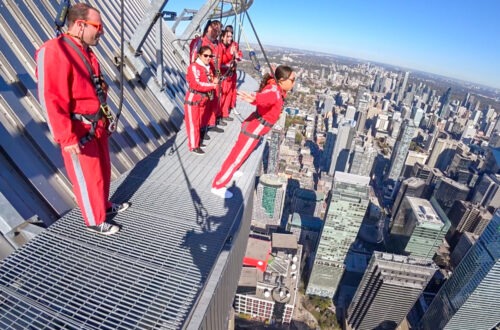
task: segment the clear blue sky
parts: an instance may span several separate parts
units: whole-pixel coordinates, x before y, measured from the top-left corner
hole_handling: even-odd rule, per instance
[[[289,0],[255,0],[249,12],[260,39],[263,44],[314,50],[400,66],[483,84],[500,89],[500,0],[311,0],[307,1]],[[200,0],[186,1],[172,0],[167,4],[167,10],[197,9],[206,1]],[[256,42],[250,25],[245,23],[245,32],[250,42]]]

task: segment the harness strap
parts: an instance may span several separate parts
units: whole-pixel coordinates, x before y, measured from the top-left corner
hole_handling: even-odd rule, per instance
[[[202,100],[200,100],[196,101],[192,102],[194,101],[184,101],[184,104],[191,105],[198,105],[200,104]]]
[[[260,115],[256,110],[255,113],[256,117],[261,124],[267,127],[272,128],[273,126],[273,124],[272,124],[267,121],[261,116]]]
[[[191,88],[187,89],[192,93],[196,94],[200,94],[208,97],[209,93],[210,92],[202,92],[195,90]]]
[[[100,107],[96,113],[91,115],[71,114],[71,119],[79,120],[83,122],[88,121],[91,127],[87,135],[80,139],[80,144],[83,145],[91,140],[94,136],[98,121],[102,118],[103,114],[109,120],[108,131],[113,132],[116,127],[114,118],[106,102],[106,96],[101,84],[103,82],[102,77],[95,75],[91,65],[78,46],[67,37],[64,34],[61,39],[73,49],[79,56],[82,60],[89,73],[91,81],[95,88],[98,99],[100,103]]]
[[[256,134],[251,133],[247,131],[248,122],[244,123],[241,130],[241,133],[249,137],[254,139],[258,140],[262,139],[260,138],[262,137]]]
[[[77,120],[82,122],[85,124],[92,125],[94,117],[94,115],[88,115],[73,113],[72,112],[70,116],[72,120]]]

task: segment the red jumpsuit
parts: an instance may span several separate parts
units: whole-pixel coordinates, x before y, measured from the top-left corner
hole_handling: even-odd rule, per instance
[[[256,147],[261,137],[268,133],[279,118],[283,107],[283,100],[286,94],[276,83],[272,78],[261,92],[257,93],[253,105],[256,105],[256,111],[246,118],[242,124],[241,131],[235,144],[216,175],[212,183],[212,188],[220,189],[226,186],[230,181],[234,173],[239,169]]]
[[[216,125],[216,118],[220,116],[219,97],[219,88],[216,88],[212,100],[208,102],[205,110],[202,115],[202,127],[210,127]],[[212,72],[213,76],[219,76],[220,68],[221,48],[217,40],[213,41],[205,35],[201,40],[201,46],[209,46],[211,49],[213,57],[210,62],[214,71]]]
[[[231,109],[234,108],[236,101],[236,85],[237,81],[236,66],[236,61],[240,61],[242,57],[241,51],[239,51],[237,42],[233,42],[231,45],[227,46],[221,44],[222,51],[221,54],[221,71],[222,77],[226,77],[221,81],[221,99],[220,103],[221,109],[221,116],[224,118],[228,117]],[[230,52],[234,45],[237,51],[236,56],[235,56]]]
[[[184,108],[185,122],[188,140],[188,147],[190,151],[199,147],[200,141],[200,132],[201,116],[204,112],[209,100],[209,92],[213,92],[215,88],[214,84],[212,82],[212,69],[206,66],[198,59],[188,67],[186,77],[189,87],[185,97]]]
[[[90,125],[70,118],[71,113],[87,115],[95,114],[100,106],[94,85],[91,81],[89,73],[82,59],[71,47],[62,40],[60,36],[45,43],[37,51],[35,56],[37,64],[36,72],[38,80],[38,94],[41,105],[47,116],[47,122],[54,139],[62,148],[79,143],[80,138],[84,137],[90,129]],[[96,128],[95,137],[84,145],[81,149],[81,154],[75,155],[62,151],[62,155],[69,178],[72,183],[75,196],[87,226],[99,225],[105,221],[106,215],[106,209],[113,205],[108,201],[111,173],[111,169],[108,145],[107,123],[105,119],[100,119]],[[100,69],[97,58],[93,52],[77,45],[90,63],[96,75],[100,76]],[[72,38],[66,36],[70,42],[74,42]]]

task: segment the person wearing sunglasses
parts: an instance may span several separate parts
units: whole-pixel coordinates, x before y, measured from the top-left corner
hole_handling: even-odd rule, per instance
[[[295,82],[295,74],[292,68],[288,66],[280,65],[275,69],[273,77],[268,72],[263,78],[257,93],[249,93],[241,91],[237,92],[239,97],[243,100],[251,104],[256,106],[256,110],[245,119],[242,124],[240,133],[236,142],[223,163],[220,169],[213,180],[212,185],[211,192],[219,197],[229,199],[234,195],[225,187],[231,180],[236,171],[240,168],[256,147],[263,136],[268,133],[280,117],[285,98],[288,92],[292,90]]]
[[[189,87],[185,97],[184,108],[185,123],[188,143],[187,144],[190,151],[197,155],[202,155],[205,153],[202,149],[204,146],[201,142],[202,116],[208,111],[207,107],[214,94],[217,87],[218,78],[213,76],[213,67],[211,63],[213,56],[212,49],[208,46],[203,46],[199,49],[197,58],[187,69],[186,77]]]
[[[63,158],[67,173],[72,184],[77,203],[81,210],[86,227],[90,231],[108,236],[119,231],[120,227],[106,220],[107,214],[121,212],[129,207],[129,203],[114,204],[109,201],[111,174],[111,168],[108,144],[108,118],[101,113],[101,100],[97,95],[98,87],[102,91],[101,98],[105,99],[107,87],[102,77],[98,61],[90,46],[96,46],[104,32],[100,13],[97,9],[83,3],[77,3],[69,8],[67,18],[68,32],[44,43],[36,52],[36,73],[38,80],[38,95],[42,108],[46,114],[47,122],[54,139],[61,146]],[[93,133],[90,138],[84,140],[92,129]]]

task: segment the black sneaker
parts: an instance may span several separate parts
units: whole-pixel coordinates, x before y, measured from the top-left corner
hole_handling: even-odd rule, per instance
[[[215,127],[210,128],[210,132],[211,131],[219,133],[223,133],[224,131],[223,129],[215,126]]]
[[[210,140],[211,139],[209,135],[206,133],[204,134],[203,135],[203,140]]]
[[[107,222],[104,222],[99,225],[93,226],[88,226],[85,228],[89,231],[103,235],[111,235],[117,233],[120,229],[120,227],[116,225],[111,224]]]
[[[227,116],[229,117],[224,117],[223,119],[228,122],[235,120],[234,119],[234,118]]]
[[[206,145],[205,145],[202,141],[199,145],[200,148],[205,148],[208,146]]]
[[[201,155],[205,154],[205,150],[204,152],[200,147],[197,148],[192,150],[193,153],[197,155]]]
[[[106,210],[106,214],[111,214],[120,213],[126,210],[130,207],[130,203],[126,202],[124,203],[113,203],[111,207]]]

